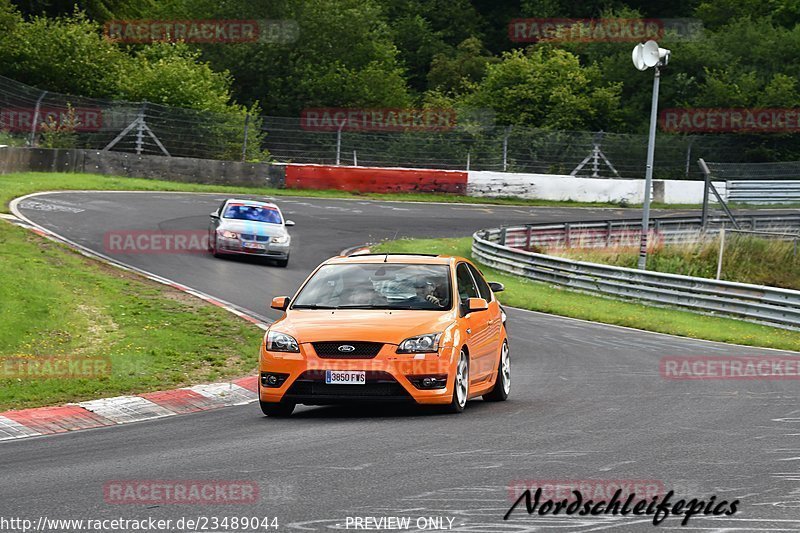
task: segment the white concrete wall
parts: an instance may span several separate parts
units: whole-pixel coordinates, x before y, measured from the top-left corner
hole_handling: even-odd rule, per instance
[[[531,174],[484,171],[468,171],[467,193],[469,196],[500,197],[514,197],[551,200],[567,200],[591,202],[615,202],[642,203],[644,198],[644,179],[583,178],[566,175]],[[654,201],[669,203],[701,203],[703,196],[703,182],[697,181],[667,180],[654,180]],[[715,183],[724,199],[724,182]]]
[[[672,180],[657,180],[663,182],[664,186],[664,191],[663,200],[658,200],[670,204],[693,204],[702,203],[704,182],[700,181]],[[723,199],[727,199],[726,188],[726,182],[712,182]],[[709,191],[709,201],[716,204],[716,197]]]

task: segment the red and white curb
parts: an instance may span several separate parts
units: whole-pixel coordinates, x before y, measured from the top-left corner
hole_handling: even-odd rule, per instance
[[[228,382],[199,385],[172,390],[94,400],[59,406],[0,412],[0,441],[11,440],[142,421],[251,403],[257,400],[257,376],[252,376]]]

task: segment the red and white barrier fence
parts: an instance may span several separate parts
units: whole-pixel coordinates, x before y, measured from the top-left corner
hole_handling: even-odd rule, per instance
[[[326,189],[381,193],[402,192],[426,192],[447,193],[479,197],[511,197],[560,201],[643,203],[644,197],[644,179],[587,178],[564,175],[532,174],[488,171],[459,171],[451,170],[288,164],[285,171],[285,187],[293,189]],[[653,180],[653,199],[658,202],[669,203],[703,203],[703,182],[684,180]],[[714,183],[720,192],[725,197],[725,182]]]

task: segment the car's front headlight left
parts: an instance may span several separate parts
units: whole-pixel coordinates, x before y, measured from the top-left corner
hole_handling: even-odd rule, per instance
[[[224,230],[220,233],[222,237],[228,239],[239,239],[239,234],[235,232],[226,230]]]
[[[443,333],[432,333],[413,337],[406,339],[398,345],[397,353],[401,354],[424,353],[434,353],[439,351],[439,342]]]
[[[272,243],[280,244],[284,244],[288,243],[290,239],[289,235],[282,235],[278,236],[274,236],[270,239]]]
[[[295,338],[287,334],[275,331],[269,331],[267,335],[266,349],[269,351],[286,352],[299,353],[299,346]]]

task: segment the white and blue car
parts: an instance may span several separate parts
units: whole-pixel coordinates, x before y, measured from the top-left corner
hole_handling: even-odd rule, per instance
[[[237,199],[228,199],[221,204],[218,209],[210,214],[211,220],[209,231],[209,251],[216,257],[229,254],[255,255],[274,260],[280,267],[286,267],[289,262],[291,238],[286,228],[295,224],[292,220],[285,220],[278,206],[271,202]]]

